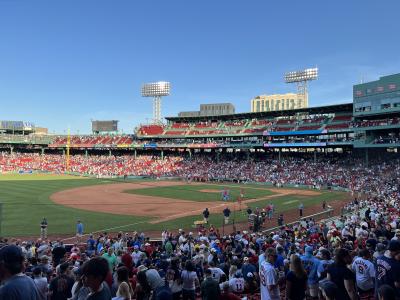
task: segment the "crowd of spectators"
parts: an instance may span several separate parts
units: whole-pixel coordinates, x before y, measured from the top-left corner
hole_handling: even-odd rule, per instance
[[[367,127],[382,126],[386,126],[395,125],[399,123],[399,118],[395,117],[396,118],[390,118],[378,120],[367,120],[356,122],[352,122],[352,127],[356,127],[354,128],[361,127]]]
[[[355,200],[345,208],[353,214],[328,221],[316,222],[312,219],[293,225],[285,225],[271,233],[239,231],[223,236],[212,225],[194,233],[181,230],[175,233],[163,231],[160,242],[153,242],[142,233],[131,232],[112,234],[105,232],[97,236],[89,235],[85,243],[66,246],[60,241],[38,240],[31,242],[15,239],[2,241],[0,252],[0,275],[3,285],[0,289],[0,299],[112,299],[197,299],[242,299],[319,299],[398,299],[400,287],[400,222],[399,192],[389,188],[386,195],[366,197],[362,200]]]
[[[169,156],[162,160],[160,157],[149,155],[142,155],[136,158],[132,155],[111,156],[109,155],[71,155],[69,161],[69,171],[81,174],[86,174],[100,177],[129,175],[136,176],[173,176],[180,168],[181,163],[183,159],[177,156]],[[12,154],[6,153],[0,153],[0,172],[17,172],[38,171],[60,173],[65,172],[67,168],[65,155],[55,154],[21,153],[16,153]]]
[[[382,135],[374,139],[373,143],[376,144],[396,144],[400,142],[400,133],[393,132],[386,135]]]
[[[245,158],[239,155],[233,156],[226,154],[215,155],[197,154],[192,156],[178,155],[174,154],[163,157],[156,155],[118,155],[71,155],[69,161],[70,171],[80,174],[87,174],[100,177],[113,176],[151,176],[155,177],[170,176],[175,176],[194,181],[268,182],[278,186],[291,185],[305,185],[315,188],[338,187],[350,190],[354,192],[373,192],[379,194],[387,181],[393,181],[399,184],[400,172],[399,159],[387,156],[381,159],[371,160],[370,165],[366,167],[364,159],[357,159],[351,156],[340,156],[320,154],[315,158],[311,156],[288,156],[281,160],[269,158],[252,156]],[[3,152],[0,156],[0,172],[17,172],[38,171],[60,173],[66,171],[66,156],[58,154],[17,153],[11,154]]]
[[[191,158],[180,158],[171,156],[163,160],[154,158],[136,157],[138,161],[158,160],[176,164],[168,172],[173,175],[192,179],[203,178],[208,180],[233,178],[242,181],[273,182],[280,185],[293,184],[309,185],[318,188],[324,186],[338,186],[351,189],[355,200],[345,206],[345,210],[351,213],[332,220],[324,220],[317,222],[311,219],[291,225],[283,225],[273,232],[257,232],[237,231],[223,236],[213,225],[199,228],[198,232],[174,232],[162,231],[160,242],[151,241],[144,233],[130,232],[109,233],[105,232],[97,236],[88,235],[84,244],[64,245],[61,240],[51,241],[47,240],[23,241],[17,239],[1,240],[0,253],[0,299],[112,299],[210,299],[306,299],[382,299],[387,300],[400,299],[400,165],[396,158],[372,160],[369,167],[355,158],[328,156],[314,160],[306,156],[286,157],[281,160],[240,159],[226,156],[214,157],[199,155]],[[63,169],[56,156],[46,155],[42,157],[30,154],[4,154],[0,156],[0,168],[44,168],[48,165],[57,164]],[[135,159],[126,157],[89,157],[70,157],[81,164],[95,163],[96,167],[89,167],[94,173],[99,164],[111,164],[110,160]]]

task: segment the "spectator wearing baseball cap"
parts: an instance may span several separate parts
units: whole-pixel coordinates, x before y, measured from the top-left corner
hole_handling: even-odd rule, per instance
[[[383,285],[388,285],[393,288],[396,292],[396,297],[400,297],[400,291],[399,293],[400,285],[400,262],[394,258],[400,253],[400,241],[396,240],[391,240],[388,247],[388,251],[385,252],[385,254],[377,258],[376,278],[377,282],[377,286],[378,288]]]
[[[318,267],[320,262],[317,258],[313,256],[313,247],[309,246],[305,246],[305,255],[301,256],[301,260],[305,269],[307,273],[308,279],[307,284],[308,282],[308,289],[310,296],[314,298],[317,297],[318,293]]]
[[[252,274],[256,274],[256,270],[257,271],[255,266],[249,262],[249,257],[244,257],[243,262],[242,269],[241,267],[241,272],[243,275],[245,281],[248,281],[252,279],[248,278],[247,274],[252,273]]]
[[[0,280],[4,284],[0,289],[0,300],[41,300],[37,289],[32,279],[22,273],[23,269],[24,256],[20,248],[14,245],[6,245],[0,249]]]
[[[221,291],[218,282],[214,281],[212,277],[212,273],[210,269],[206,269],[205,271],[205,275],[206,279],[202,282],[201,287],[202,299],[205,300],[210,300],[219,299]]]
[[[338,289],[337,285],[333,282],[325,279],[319,282],[319,288],[322,294],[323,299],[328,300],[335,300],[340,298],[337,298],[338,293]]]

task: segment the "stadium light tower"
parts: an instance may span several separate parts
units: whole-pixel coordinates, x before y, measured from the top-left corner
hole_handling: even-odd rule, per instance
[[[161,116],[161,102],[162,96],[168,96],[170,93],[170,84],[169,82],[159,81],[160,82],[149,83],[143,84],[141,92],[143,97],[153,97],[153,122],[156,123],[162,123]]]
[[[318,68],[310,68],[300,71],[294,71],[286,73],[284,77],[286,83],[296,83],[297,85],[297,92],[298,96],[303,98],[304,100],[305,107],[308,107],[308,87],[307,85],[308,81],[315,80],[318,78]]]

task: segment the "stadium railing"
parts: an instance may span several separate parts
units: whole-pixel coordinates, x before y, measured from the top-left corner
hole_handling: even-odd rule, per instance
[[[330,208],[318,213],[310,215],[305,216],[296,221],[290,223],[286,223],[286,224],[282,226],[278,226],[266,229],[261,231],[263,233],[269,233],[280,229],[289,225],[290,226],[298,224],[303,221],[308,219],[322,216],[326,216],[326,218],[330,218],[332,217],[331,215],[334,211],[334,209]]]

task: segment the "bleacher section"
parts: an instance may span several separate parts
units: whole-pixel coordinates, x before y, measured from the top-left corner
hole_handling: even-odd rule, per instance
[[[340,114],[326,114],[310,115],[304,114],[287,117],[261,118],[255,118],[235,119],[233,114],[231,120],[194,121],[196,122],[184,121],[170,122],[164,127],[157,125],[142,125],[137,132],[138,138],[155,137],[161,138],[164,137],[180,137],[185,138],[189,137],[210,136],[227,136],[232,135],[236,136],[241,135],[246,136],[251,135],[258,136],[262,136],[265,131],[270,132],[285,132],[285,134],[292,132],[327,130],[332,131],[342,131],[350,128],[353,120],[352,114],[338,113]]]
[[[161,125],[142,125],[139,129],[139,130],[138,134],[142,135],[147,136],[161,135],[164,131],[164,127]]]
[[[132,136],[124,135],[118,135],[116,136],[71,136],[70,141],[70,146],[76,148],[88,148],[109,147],[120,147],[130,145],[134,142]],[[67,137],[63,136],[60,136],[55,138],[53,142],[49,144],[49,148],[56,148],[65,147],[67,144]]]
[[[293,111],[254,113],[247,113],[231,115],[190,117],[175,117],[167,118],[167,124],[140,125],[135,131],[136,135],[74,135],[70,137],[69,147],[77,149],[112,150],[117,149],[121,152],[132,150],[144,150],[149,149],[173,151],[175,148],[182,149],[186,148],[190,154],[192,149],[204,149],[217,148],[224,149],[237,148],[241,149],[307,147],[311,148],[328,147],[364,148],[391,147],[400,143],[400,118],[394,114],[381,115],[374,117],[353,117],[353,104],[344,104],[332,106],[311,108]],[[26,149],[61,149],[67,147],[67,136],[40,136],[2,133],[0,137],[0,143],[5,151],[13,151],[15,144],[27,145]]]

